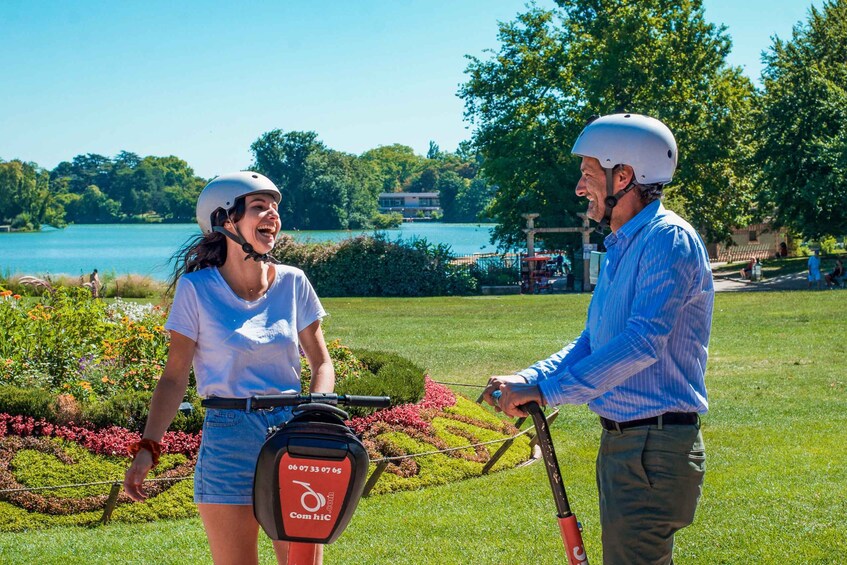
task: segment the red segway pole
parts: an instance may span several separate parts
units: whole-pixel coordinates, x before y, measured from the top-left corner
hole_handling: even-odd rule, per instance
[[[317,560],[320,544],[331,543],[340,536],[351,518],[363,491],[369,463],[367,452],[361,442],[343,422],[349,416],[336,405],[388,407],[390,398],[313,393],[306,395],[278,395],[254,397],[251,404],[256,410],[278,406],[295,406],[294,417],[279,428],[272,428],[258,458],[254,480],[253,497],[254,513],[259,523],[271,539],[289,541],[287,565],[313,565]]]
[[[531,415],[533,420],[539,446],[541,450],[557,511],[557,517],[561,534],[565,548],[569,565],[589,565],[581,534],[581,527],[574,513],[571,511],[547,421],[538,403],[533,401],[520,407]],[[491,394],[497,401],[501,395],[499,390]]]

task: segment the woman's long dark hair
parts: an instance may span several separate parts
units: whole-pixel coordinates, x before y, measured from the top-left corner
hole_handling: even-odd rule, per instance
[[[174,267],[167,290],[167,294],[172,294],[180,277],[185,274],[209,267],[222,267],[227,257],[226,235],[216,232],[211,233],[192,236],[172,255],[170,262],[174,263]],[[228,212],[219,207],[211,216],[211,226],[223,226],[226,221],[238,222],[244,215],[246,209],[245,198],[240,196]]]

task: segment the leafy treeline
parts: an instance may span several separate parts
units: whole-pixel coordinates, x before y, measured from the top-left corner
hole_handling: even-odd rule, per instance
[[[490,198],[491,191],[483,180],[477,177],[478,158],[465,143],[456,153],[443,152],[432,142],[427,157],[415,154],[412,148],[397,144],[372,149],[358,156],[330,149],[322,143],[314,132],[286,132],[274,130],[264,134],[251,145],[255,162],[250,166],[273,179],[283,192],[281,211],[284,229],[335,229],[385,227],[399,223],[403,218],[377,213],[380,192],[440,192],[445,222],[478,221]],[[195,175],[186,162],[176,157],[142,157],[125,151],[112,158],[94,154],[79,155],[48,172],[36,164],[18,161],[0,162],[0,223],[7,223],[18,229],[36,229],[44,223],[60,226],[70,223],[102,223],[136,221],[193,222],[196,199],[207,180]]]
[[[178,221],[193,221],[196,198],[205,183],[204,179],[197,177],[186,162],[176,157],[143,157],[125,151],[112,158],[94,154],[78,155],[69,162],[63,162],[49,172],[32,163],[26,163],[16,160],[0,164],[0,221],[11,223],[13,228],[36,229],[43,223],[60,226],[70,223],[102,223],[157,220]]]
[[[790,42],[774,40],[764,73],[764,88],[759,92],[740,70],[725,63],[732,43],[724,28],[705,21],[702,0],[671,2],[664,0],[557,0],[558,8],[549,11],[532,6],[513,21],[500,24],[499,49],[486,58],[471,57],[466,72],[468,78],[458,94],[465,100],[466,118],[476,126],[473,142],[482,156],[482,174],[498,188],[490,209],[499,222],[497,237],[508,245],[523,240],[524,213],[538,212],[537,226],[580,225],[577,215],[585,206],[572,192],[579,176],[578,159],[570,154],[572,144],[590,116],[621,112],[642,113],[660,118],[674,131],[680,150],[680,166],[672,184],[666,189],[666,204],[688,218],[711,241],[728,240],[732,228],[767,217],[808,237],[847,233],[847,114],[847,0],[828,1],[821,10],[811,9],[808,26],[798,25]]]
[[[280,209],[284,229],[340,229],[383,226],[387,220],[377,212],[379,194],[385,192],[439,192],[444,222],[474,221],[479,219],[491,196],[487,183],[478,177],[478,156],[464,143],[456,153],[443,152],[432,141],[426,157],[416,155],[411,147],[397,144],[371,149],[358,156],[325,147],[314,132],[288,132],[273,130],[263,135],[250,146],[254,157],[253,168],[271,178],[284,193]]]

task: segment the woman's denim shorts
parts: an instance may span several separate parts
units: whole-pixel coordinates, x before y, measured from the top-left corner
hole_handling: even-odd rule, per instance
[[[253,480],[258,455],[267,436],[268,428],[281,425],[292,417],[291,407],[279,407],[274,409],[247,412],[243,410],[207,408],[203,427],[202,440],[195,469],[194,484],[194,503],[252,505]]]

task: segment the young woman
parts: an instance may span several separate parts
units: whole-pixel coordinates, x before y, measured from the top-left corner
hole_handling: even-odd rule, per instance
[[[207,408],[195,474],[195,498],[207,535],[215,564],[258,563],[258,525],[252,511],[252,481],[256,460],[269,426],[279,425],[291,417],[291,408],[279,408],[269,411],[251,411],[248,400],[251,396],[301,391],[299,348],[304,351],[312,373],[312,392],[333,392],[335,375],[319,324],[326,313],[302,270],[279,264],[269,256],[281,227],[277,208],[282,195],[270,179],[251,171],[217,177],[204,188],[197,202],[197,219],[203,235],[185,246],[171,284],[177,289],[166,326],[171,336],[169,354],[163,374],[155,390],[142,440],[130,449],[136,455],[125,476],[124,489],[135,500],[146,499],[142,481],[157,462],[161,448],[159,444],[185,395],[192,363],[199,396],[229,408]],[[279,564],[287,561],[288,543],[276,541],[274,546]]]

